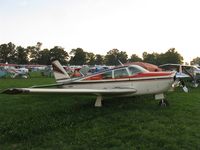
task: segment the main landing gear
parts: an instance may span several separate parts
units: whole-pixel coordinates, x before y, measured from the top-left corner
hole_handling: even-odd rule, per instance
[[[169,103],[165,98],[163,93],[159,93],[161,94],[156,94],[155,97],[156,100],[160,100],[159,105],[159,106],[164,107],[168,106],[169,104]]]
[[[165,99],[162,99],[161,101],[160,99],[159,106],[164,107],[169,106],[169,102]]]

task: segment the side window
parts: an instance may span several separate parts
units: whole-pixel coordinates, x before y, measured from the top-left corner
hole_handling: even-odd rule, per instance
[[[114,77],[117,78],[125,77],[129,76],[127,71],[126,68],[121,68],[123,69],[114,70]]]
[[[109,71],[102,74],[102,79],[112,79],[112,71]]]

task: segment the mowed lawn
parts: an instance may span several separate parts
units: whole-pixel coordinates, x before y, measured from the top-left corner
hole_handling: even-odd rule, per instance
[[[58,94],[13,95],[8,95],[0,94],[0,149],[56,149],[77,150],[116,149],[126,150],[133,149],[146,149],[150,150],[161,149],[172,150],[187,149],[200,149],[200,88],[191,88],[189,93],[183,93],[180,89],[166,94],[168,101],[169,99],[170,106],[166,108],[160,108],[157,101],[155,101],[152,95],[141,96],[128,98],[108,98],[103,101],[103,108],[94,108],[95,96],[86,96]],[[31,79],[0,79],[0,89],[5,89],[11,87],[27,87],[38,84],[54,83],[53,78],[33,78]]]

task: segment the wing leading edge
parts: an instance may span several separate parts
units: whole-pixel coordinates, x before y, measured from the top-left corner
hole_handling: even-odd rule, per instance
[[[122,88],[106,89],[67,89],[51,88],[11,88],[13,89],[8,89],[2,92],[2,93],[7,94],[13,94],[30,93],[60,93],[75,94],[79,94],[77,93],[84,94],[92,94],[99,95],[104,94],[108,95],[113,94],[124,94],[135,93],[136,91],[136,89],[132,88]]]

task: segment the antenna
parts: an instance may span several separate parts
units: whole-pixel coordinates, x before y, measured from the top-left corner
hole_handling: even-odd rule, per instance
[[[123,66],[125,65],[118,59],[118,62]]]

